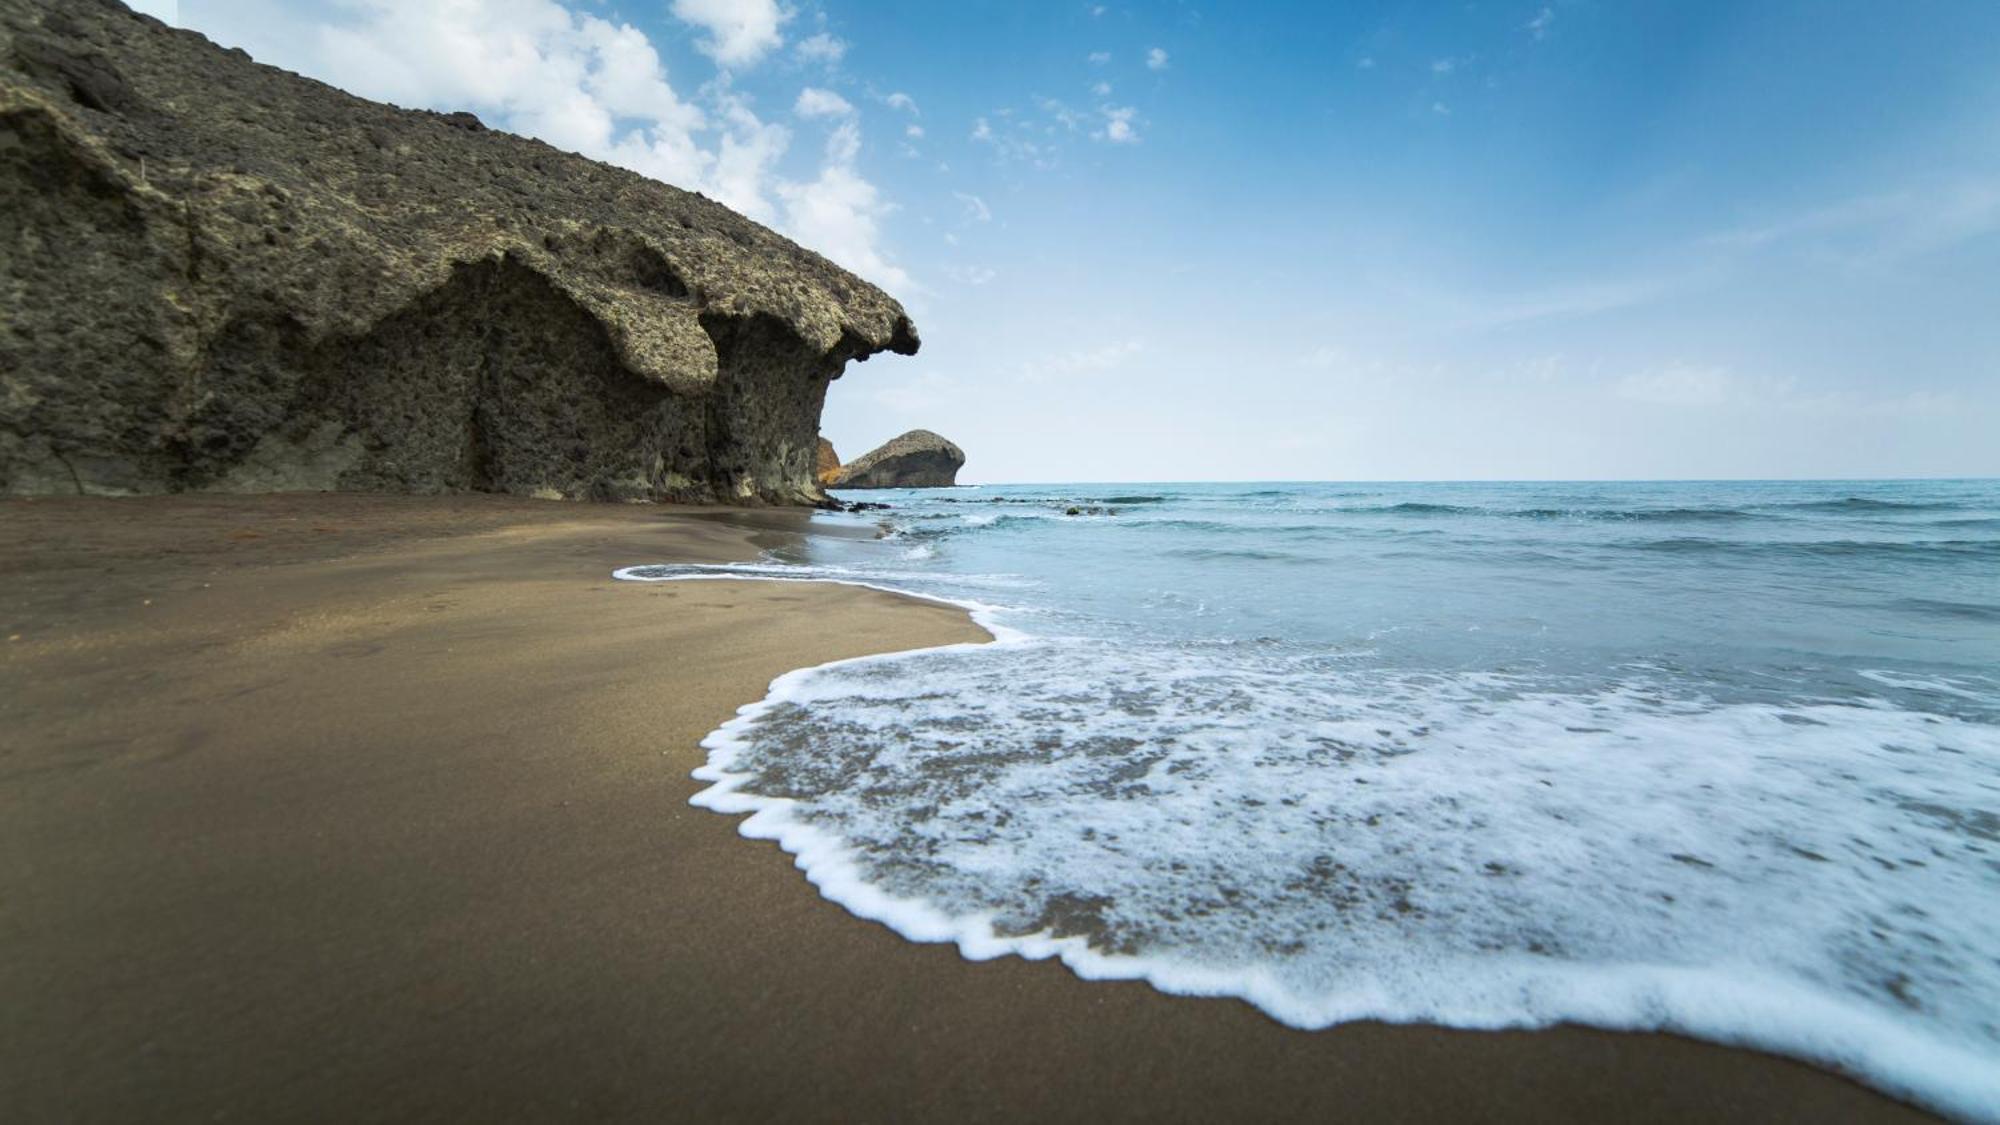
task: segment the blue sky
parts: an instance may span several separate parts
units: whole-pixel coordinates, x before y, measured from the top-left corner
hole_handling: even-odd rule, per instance
[[[923,353],[855,365],[833,388],[823,429],[848,457],[915,425],[938,430],[968,449],[968,481],[2000,475],[2000,5],[1985,0],[1259,4],[927,3],[779,0],[182,0],[176,18],[214,38],[371,97],[458,110],[715,195],[899,293],[923,331]]]

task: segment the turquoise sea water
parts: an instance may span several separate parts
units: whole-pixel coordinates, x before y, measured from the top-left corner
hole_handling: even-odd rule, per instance
[[[1372,1017],[1492,1028],[1561,1022],[1662,1029],[1800,1055],[1960,1116],[2000,1120],[2000,481],[1925,482],[1071,485],[856,493],[891,510],[819,518],[824,533],[748,568],[637,567],[621,576],[657,580],[726,576],[858,580],[973,605],[1001,642],[854,661],[794,673],[710,740],[703,805],[752,816],[744,832],[779,839],[826,895],[917,940],[954,940],[968,956],[1059,956],[1084,977],[1142,977],[1171,992],[1238,996],[1299,1027]]]

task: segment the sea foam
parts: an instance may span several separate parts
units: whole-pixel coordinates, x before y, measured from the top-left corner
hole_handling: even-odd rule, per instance
[[[1489,1029],[1574,1022],[1615,1029],[1662,1030],[1797,1055],[1963,1118],[2000,1120],[1999,823],[1982,810],[2000,790],[2000,730],[1879,701],[1784,705],[1716,702],[1638,674],[1600,691],[1552,691],[1529,675],[1389,672],[1364,659],[1276,643],[1135,643],[1033,637],[1007,627],[995,605],[938,597],[968,607],[999,641],[859,659],[791,672],[707,740],[698,806],[749,816],[742,834],[777,841],[825,896],[914,940],[954,942],[966,957],[1057,957],[1086,979],[1141,978],[1170,993],[1239,997],[1302,1029],[1367,1018]],[[772,566],[627,568],[618,577],[649,580],[732,577],[829,580],[894,589],[838,570]]]
[[[860,582],[971,606],[1001,642],[848,662],[793,674],[708,740],[701,804],[748,815],[745,831],[779,840],[828,896],[915,939],[953,941],[968,956],[1059,957],[1083,976],[1142,978],[1173,992],[1240,997],[1301,1028],[1366,1017],[1484,1028],[1574,1022],[1676,1032],[1804,1057],[1966,1119],[2000,1118],[2000,573],[2000,483],[1939,481],[1032,486],[887,494],[875,536],[808,536],[752,568],[628,570],[630,578],[752,577]]]

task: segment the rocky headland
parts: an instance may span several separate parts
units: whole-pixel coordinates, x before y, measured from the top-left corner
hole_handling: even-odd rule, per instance
[[[849,361],[919,347],[905,311],[885,293],[715,201],[482,125],[473,115],[397,110],[267,66],[104,0],[0,0],[0,493],[21,495],[304,490],[415,492],[483,491],[575,499],[808,503],[820,501],[817,425],[827,387]]]
[[[827,487],[849,489],[886,488],[949,487],[956,483],[955,476],[966,460],[963,451],[952,442],[931,431],[919,429],[906,432],[822,478]]]
[[[833,445],[822,436],[818,441],[816,463],[816,478],[823,486],[837,475],[841,467],[841,461]]]

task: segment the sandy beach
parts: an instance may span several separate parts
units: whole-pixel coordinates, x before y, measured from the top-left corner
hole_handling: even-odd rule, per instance
[[[572,505],[483,497],[309,495],[0,502],[0,997],[0,1106],[16,1121],[468,1119],[827,1120],[1167,1119],[1880,1121],[1929,1119],[1839,1076],[1765,1055],[1671,1037],[1572,1029],[1491,1034],[1369,1024],[1298,1033],[1236,1001],[1171,998],[1140,984],[1089,984],[1050,963],[964,961],[952,947],[912,944],[821,899],[774,846],[737,837],[734,820],[689,807],[699,739],[786,670],[832,659],[983,637],[959,611],[853,587],[730,582],[634,585],[609,578],[623,564],[745,559],[802,527],[804,513]]]

